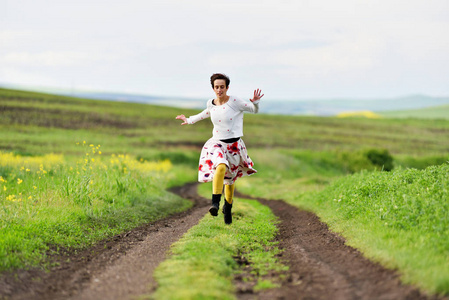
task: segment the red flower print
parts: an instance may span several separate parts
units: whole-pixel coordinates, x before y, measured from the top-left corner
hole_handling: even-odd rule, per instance
[[[213,165],[213,164],[212,160],[206,160],[206,163],[209,167],[209,169],[212,169]]]
[[[256,172],[252,169],[249,169],[247,172],[248,175],[253,174]]]
[[[201,163],[199,166],[199,171],[201,171],[203,166]]]
[[[227,150],[234,154],[234,153],[238,153],[239,152],[238,143],[239,142],[234,142],[233,144],[229,145],[228,144]]]
[[[238,169],[238,165],[232,165],[231,167],[231,171],[234,172]]]
[[[248,168],[248,163],[244,161],[243,162],[243,166],[246,168]]]
[[[218,156],[219,158],[223,158],[223,154],[220,152],[218,152]]]

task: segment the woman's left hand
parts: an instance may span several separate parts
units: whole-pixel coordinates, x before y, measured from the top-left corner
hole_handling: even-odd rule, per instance
[[[261,96],[261,90],[259,89],[255,90],[254,91],[254,95],[252,99],[249,100],[252,102],[254,102],[260,100],[264,95],[263,93]]]

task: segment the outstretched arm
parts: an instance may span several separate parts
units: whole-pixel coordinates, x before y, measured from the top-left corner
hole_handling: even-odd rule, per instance
[[[261,92],[263,92],[259,89],[255,89],[257,90],[254,90],[254,95],[252,99],[248,99],[252,102],[254,102],[260,100],[264,95],[263,93],[261,96]]]
[[[183,123],[180,125],[193,124],[199,121],[210,117],[209,109],[207,108],[198,114],[193,116],[191,116],[188,118],[187,118],[183,115],[179,115],[175,118],[178,119],[183,120]]]
[[[187,119],[184,115],[179,115],[175,118],[178,119],[185,121],[180,125],[184,125],[188,124]]]

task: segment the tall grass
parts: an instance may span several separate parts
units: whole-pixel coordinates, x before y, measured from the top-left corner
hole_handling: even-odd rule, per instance
[[[0,270],[28,267],[41,263],[50,247],[85,247],[102,238],[182,210],[190,206],[189,202],[164,191],[169,180],[168,171],[173,168],[169,160],[156,162],[138,161],[128,155],[112,155],[103,157],[100,146],[84,143],[78,144],[84,151],[84,155],[76,160],[67,160],[61,155],[52,154],[32,157],[15,155],[11,153],[0,152]]]

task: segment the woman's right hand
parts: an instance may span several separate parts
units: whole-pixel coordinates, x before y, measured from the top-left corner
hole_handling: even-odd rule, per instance
[[[188,124],[187,122],[187,118],[183,115],[179,115],[175,118],[178,119],[185,121],[180,125],[184,125]]]

